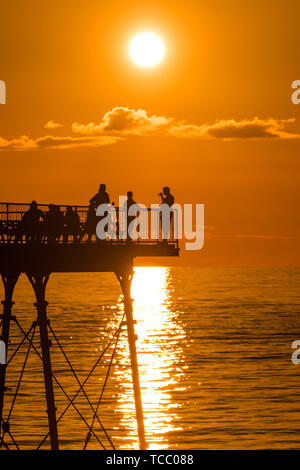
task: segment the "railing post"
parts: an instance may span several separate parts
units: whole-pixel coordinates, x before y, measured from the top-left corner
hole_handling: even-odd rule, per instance
[[[119,210],[120,210],[117,206],[116,211],[116,234],[117,242],[119,242],[120,238],[120,225]]]

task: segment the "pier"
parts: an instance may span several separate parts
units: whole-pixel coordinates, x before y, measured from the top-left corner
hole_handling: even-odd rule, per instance
[[[3,312],[1,316],[1,339],[6,346],[7,359],[5,364],[0,364],[0,448],[21,448],[21,444],[16,442],[10,420],[12,409],[5,410],[6,376],[9,368],[13,366],[13,359],[20,346],[19,344],[13,352],[9,350],[9,338],[12,322],[16,323],[23,335],[22,343],[28,343],[28,351],[24,359],[24,369],[30,348],[40,357],[43,365],[43,375],[49,431],[50,448],[57,451],[60,447],[59,418],[56,413],[54,383],[61,387],[56,376],[52,373],[50,336],[54,337],[63,352],[63,346],[53,332],[47,313],[46,287],[51,273],[114,272],[123,293],[124,317],[122,324],[126,324],[127,330],[138,436],[140,449],[147,449],[145,434],[141,391],[140,386],[133,312],[133,300],[131,296],[131,285],[133,274],[134,259],[138,257],[173,257],[179,255],[178,240],[172,238],[172,218],[169,239],[163,239],[161,229],[153,233],[149,214],[149,224],[147,224],[147,233],[141,233],[139,238],[133,240],[124,238],[124,228],[122,227],[120,213],[122,209],[115,208],[117,232],[114,238],[99,241],[95,236],[90,240],[84,230],[88,212],[87,206],[60,206],[61,215],[66,215],[68,207],[72,207],[79,217],[81,236],[73,237],[62,233],[54,239],[48,236],[45,223],[41,222],[38,236],[29,237],[24,230],[22,220],[31,205],[18,203],[0,203],[0,271],[4,287]],[[13,313],[13,297],[14,289],[21,274],[26,275],[34,291],[36,315],[29,332],[24,331]],[[81,416],[87,427],[88,432],[84,446],[86,449],[90,435],[94,436],[102,447],[114,449],[114,445],[110,437],[102,425],[98,411],[86,396],[87,401],[93,411],[93,422],[89,423]],[[94,420],[100,424],[108,446],[105,447],[94,431],[93,426]],[[33,345],[32,336],[37,328],[40,340],[39,350]],[[79,381],[76,371],[72,370],[79,386],[79,390],[85,394],[84,383]],[[74,400],[65,393],[67,406],[75,406]],[[20,371],[20,380],[13,392],[17,397],[22,377],[22,371]],[[46,215],[49,205],[37,205],[39,209]],[[121,324],[114,336],[116,343],[120,332]],[[43,445],[46,439],[44,437],[37,447]]]

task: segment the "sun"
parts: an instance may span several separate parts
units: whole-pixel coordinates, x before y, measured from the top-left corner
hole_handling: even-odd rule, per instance
[[[153,33],[149,32],[145,32],[137,35],[133,39],[130,44],[129,48],[129,52],[131,57],[136,64],[145,67],[150,67],[155,65],[159,63],[162,59],[164,55],[165,51],[165,46],[162,40],[158,36]]]

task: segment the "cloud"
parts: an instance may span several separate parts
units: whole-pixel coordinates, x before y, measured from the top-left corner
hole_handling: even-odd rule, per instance
[[[9,150],[22,151],[26,150],[51,148],[56,149],[65,149],[81,147],[97,148],[101,146],[114,144],[123,139],[132,135],[137,136],[166,135],[178,138],[233,140],[250,139],[300,139],[300,134],[288,132],[287,127],[296,121],[293,119],[279,119],[269,118],[263,119],[256,117],[252,119],[245,119],[238,121],[233,119],[221,120],[211,123],[195,124],[173,118],[155,115],[149,116],[144,109],[132,109],[125,107],[116,107],[106,113],[98,124],[93,123],[83,124],[76,122],[72,124],[73,136],[55,136],[49,135],[33,138],[24,135],[14,139],[8,140],[0,136],[0,151]],[[50,130],[65,126],[50,119],[44,127]]]
[[[33,139],[27,136],[22,136],[16,139],[8,140],[0,137],[0,151],[9,150],[14,150],[19,151],[39,149],[67,149],[79,147],[90,147],[95,148],[116,143],[121,138],[110,136],[97,136],[75,137],[72,136],[60,137],[49,135]]]
[[[44,127],[47,129],[52,129],[64,127],[64,125],[56,122],[52,120],[49,120],[45,125]]]
[[[106,113],[100,123],[96,124],[92,122],[88,124],[73,123],[72,128],[73,132],[85,135],[93,135],[110,134],[127,136],[132,135],[150,135],[163,134],[183,138],[204,138],[229,140],[236,139],[259,139],[280,138],[284,139],[293,138],[300,138],[299,134],[287,132],[286,127],[295,121],[295,119],[275,119],[271,118],[263,119],[256,117],[252,119],[245,119],[238,121],[231,119],[217,121],[211,124],[207,123],[199,125],[193,124],[166,117],[153,115],[149,117],[145,110],[140,109],[136,110],[125,107],[116,107]]]
[[[174,119],[154,115],[149,117],[146,111],[141,109],[136,110],[125,107],[116,107],[106,113],[100,123],[96,124],[92,122],[86,125],[75,122],[72,126],[73,133],[88,134],[86,135],[108,133],[127,135],[149,135],[159,133],[169,127]]]
[[[295,122],[295,119],[289,119],[281,120],[269,118],[267,119],[260,119],[256,117],[252,119],[246,119],[239,121],[233,119],[227,120],[221,120],[211,124],[204,124],[200,126],[194,125],[189,125],[185,123],[173,126],[169,131],[172,135],[179,137],[196,137],[222,139],[226,140],[239,139],[257,139],[280,138],[284,139],[291,138],[300,138],[300,135],[287,132],[285,127],[289,124]]]

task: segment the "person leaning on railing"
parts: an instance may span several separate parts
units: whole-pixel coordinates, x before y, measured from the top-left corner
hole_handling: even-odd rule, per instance
[[[41,227],[41,223],[45,217],[43,212],[39,208],[38,210],[38,205],[36,201],[32,201],[30,205],[30,209],[23,215],[22,220],[22,228],[25,234],[26,241],[40,241],[42,233]]]
[[[57,210],[55,205],[50,203],[48,207],[49,211],[45,213],[45,217],[44,232],[45,239],[46,241],[51,243],[55,241],[57,237]]]
[[[69,236],[73,236],[73,241],[76,242],[80,234],[80,219],[78,214],[72,207],[68,206],[66,212],[64,216],[64,231],[63,240],[65,244],[68,240]]]
[[[106,185],[104,184],[100,184],[98,193],[97,193],[89,200],[90,205],[95,208],[102,204],[108,204],[110,203],[110,199],[109,195],[106,191]]]

